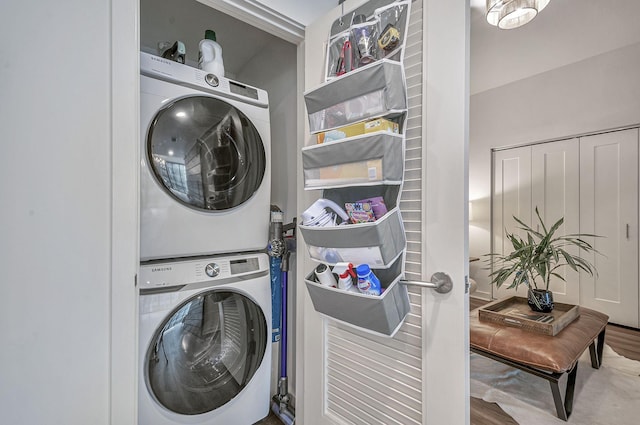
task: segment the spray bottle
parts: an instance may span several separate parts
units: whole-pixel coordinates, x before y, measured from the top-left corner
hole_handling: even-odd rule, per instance
[[[333,273],[337,274],[339,277],[337,285],[339,289],[346,290],[344,291],[359,293],[359,291],[355,285],[353,285],[353,280],[356,276],[356,272],[352,263],[344,262],[338,262],[333,268]]]
[[[161,57],[172,60],[179,63],[184,64],[185,62],[186,49],[184,43],[178,40],[173,45],[169,42],[159,42],[158,47],[161,51]]]
[[[216,41],[216,35],[214,31],[210,30],[206,30],[204,39],[199,42],[199,68],[218,77],[224,77],[224,67],[222,55],[222,48]]]

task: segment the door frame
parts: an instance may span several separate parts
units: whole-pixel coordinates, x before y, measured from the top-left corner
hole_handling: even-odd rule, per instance
[[[139,132],[139,1],[110,0],[111,22],[111,118],[112,162],[111,283],[110,423],[135,425],[137,421],[137,302],[135,282],[138,264],[138,200],[139,154],[137,139]],[[444,322],[457,331],[451,332],[443,329],[425,336],[426,366],[435,365],[429,370],[447,372],[445,381],[460,380],[464,382],[462,393],[455,391],[454,396],[464,396],[464,409],[452,409],[451,403],[438,403],[433,394],[441,393],[442,389],[424,384],[425,410],[449,418],[452,411],[457,410],[457,418],[469,424],[468,302],[465,283],[468,278],[468,183],[457,178],[443,184],[439,194],[447,193],[446,186],[464,187],[463,193],[452,203],[448,203],[446,212],[438,210],[437,201],[425,211],[426,234],[435,235],[445,243],[451,239],[445,230],[453,223],[465,223],[461,231],[463,246],[458,258],[437,258],[437,247],[427,245],[426,272],[435,267],[445,270],[449,269],[455,282],[454,289],[444,300],[436,300],[434,294],[426,294],[424,307],[431,312],[431,317],[423,316],[427,326],[434,321]],[[427,126],[427,139],[437,143],[428,149],[436,160],[439,153],[432,150],[443,146],[452,138],[463,141],[461,151],[442,153],[463,166],[463,180],[468,178],[469,46],[470,11],[469,0],[442,2],[438,0],[424,0],[430,44],[424,47],[429,62],[425,68],[427,75],[443,82],[455,80],[460,92],[445,96],[434,87],[427,88],[426,120],[435,119],[442,105],[456,111],[456,119],[443,128],[439,126]],[[304,137],[304,105],[301,99],[304,85],[304,31],[296,24],[267,8],[246,9],[248,1],[214,0],[197,0],[203,3],[257,26],[298,46],[298,140]],[[304,388],[304,357],[301,350],[304,340],[303,327],[299,325],[296,337],[296,387]],[[447,362],[455,362],[456,368],[442,368],[440,362],[443,358],[432,351],[433,344],[450,344],[462,348]],[[442,16],[451,18],[460,31],[453,41],[464,54],[451,57],[447,36],[457,33],[451,29],[452,22]],[[305,302],[297,304],[296,319],[303,319]],[[449,72],[452,64],[463,70],[462,75]],[[299,291],[297,300],[304,299],[305,291]],[[461,299],[465,306],[462,312],[458,309]],[[115,158],[130,158],[132,161],[116,161]],[[430,171],[426,178],[437,178]],[[303,413],[304,406],[299,406],[299,415]],[[443,219],[439,224],[428,222]]]
[[[110,42],[111,83],[111,101],[109,107],[111,122],[111,221],[110,225],[111,239],[110,360],[109,423],[121,425],[137,425],[137,376],[138,369],[137,298],[136,277],[138,269],[138,236],[139,112],[139,0],[110,0],[107,4],[111,13]]]
[[[469,265],[468,261],[469,243],[468,205],[469,197],[469,166],[470,40],[470,0],[443,1],[439,0],[423,0],[424,17],[423,76],[426,81],[423,85],[424,142],[423,161],[423,196],[425,208],[423,212],[423,253],[424,277],[429,278],[434,272],[447,272],[454,282],[452,292],[443,295],[430,290],[423,291],[423,423],[470,423],[469,322]],[[459,194],[452,198],[451,193]]]

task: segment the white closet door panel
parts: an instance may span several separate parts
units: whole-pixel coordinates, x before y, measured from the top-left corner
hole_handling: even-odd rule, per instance
[[[611,322],[635,327],[639,326],[638,317],[638,129],[627,130],[585,137],[580,139],[580,232],[596,234],[603,237],[595,239],[594,246],[604,255],[589,255],[588,257],[598,270],[598,277],[593,278],[582,272],[580,278],[580,305],[609,314]]]
[[[542,144],[532,146],[531,174],[532,218],[533,228],[538,230],[539,226],[535,211],[536,206],[547,228],[551,226],[560,218],[564,217],[564,224],[555,232],[558,236],[579,233],[579,139],[574,139]],[[579,304],[579,274],[565,267],[557,271],[566,279],[552,278],[549,289],[553,292],[554,300],[558,302],[573,304]],[[571,247],[567,250],[574,255],[578,254],[578,249]]]
[[[522,237],[522,232],[518,231],[519,226],[512,216],[517,217],[526,223],[530,225],[532,212],[531,203],[531,146],[494,152],[494,187],[493,210],[493,232],[494,236],[492,252],[506,254],[513,251],[513,247],[506,237],[506,232],[520,234]],[[516,295],[516,291],[506,289],[509,283],[505,283],[501,288],[493,287],[493,298],[499,298]],[[518,288],[517,296],[526,296],[526,288]]]

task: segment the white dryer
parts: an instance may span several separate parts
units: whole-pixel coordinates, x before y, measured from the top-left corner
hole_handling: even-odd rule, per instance
[[[144,52],[140,55],[140,122],[141,126],[140,221],[140,261],[257,250],[264,249],[267,245],[270,210],[270,126],[267,92]]]
[[[139,277],[140,294],[139,303],[139,395],[138,399],[139,425],[173,425],[200,424],[251,425],[268,415],[270,406],[271,350],[271,300],[268,256],[262,253],[211,257],[175,262],[157,261],[141,265]]]

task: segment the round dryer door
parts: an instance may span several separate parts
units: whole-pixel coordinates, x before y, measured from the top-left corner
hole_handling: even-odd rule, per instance
[[[261,364],[267,345],[267,326],[265,317],[260,307],[248,298],[236,292],[211,290],[188,300],[176,309],[159,327],[150,343],[145,359],[145,372],[147,385],[157,402],[172,412],[185,415],[203,414],[219,408],[239,394],[248,383]]]
[[[222,100],[205,96],[192,96],[179,99],[162,108],[152,120],[147,136],[147,160],[156,180],[167,193],[178,201],[191,208],[207,211],[217,211],[230,209],[240,205],[250,198],[260,186],[266,169],[265,149],[259,133],[244,113]]]

